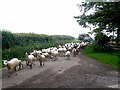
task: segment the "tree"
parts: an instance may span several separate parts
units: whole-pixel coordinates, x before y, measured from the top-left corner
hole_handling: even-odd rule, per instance
[[[95,25],[93,26],[97,27],[96,29],[91,32],[94,32],[95,30],[95,34],[97,32],[100,32],[104,30],[104,31],[108,32],[112,33],[110,32],[116,32],[114,31],[118,32],[115,34],[117,34],[116,43],[119,43],[120,39],[120,22],[119,24],[120,18],[119,19],[120,13],[120,2],[115,3],[109,2],[85,2],[80,5],[77,6],[81,7],[84,12],[83,15],[79,16],[75,16],[74,18],[78,20],[77,21],[79,24],[80,25],[84,27],[90,27],[90,24]],[[86,13],[88,12],[93,9],[94,11],[94,13],[88,14]]]
[[[78,39],[79,40],[86,42],[87,41],[88,42],[92,41],[92,38],[88,35],[90,34],[79,34]]]
[[[95,39],[98,44],[104,47],[104,46],[108,45],[107,44],[110,40],[110,38],[106,35],[105,34],[100,32],[101,33],[96,34]]]
[[[79,34],[78,39],[79,40],[83,41],[86,36],[86,34]]]
[[[14,34],[10,33],[12,32],[6,31],[2,31],[2,49],[6,49],[10,48],[10,47],[15,45],[15,40],[16,42]]]

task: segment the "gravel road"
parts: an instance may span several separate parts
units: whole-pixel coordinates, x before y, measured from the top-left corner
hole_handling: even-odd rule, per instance
[[[36,62],[36,65],[31,69],[25,65],[25,61],[24,64],[24,68],[16,73],[18,73],[18,75],[12,74],[9,79],[7,76],[8,74],[6,67],[2,71],[2,79],[0,77],[0,83],[2,81],[2,88],[6,90],[9,88],[119,88],[118,85],[118,79],[120,79],[118,72],[119,71],[112,68],[108,65],[101,63],[98,61],[86,57],[80,53],[79,54],[79,55],[75,57],[71,56],[71,59],[67,61],[65,57],[59,57],[57,61],[48,60],[46,61],[44,66],[42,67],[40,66],[38,62]]]

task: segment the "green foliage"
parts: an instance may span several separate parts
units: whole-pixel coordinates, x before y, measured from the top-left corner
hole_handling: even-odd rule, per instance
[[[96,42],[100,45],[103,46],[104,49],[106,44],[107,45],[110,40],[108,36],[100,32],[101,33],[97,33],[97,35],[95,37]]]
[[[87,35],[85,34],[79,34],[78,39],[79,40],[83,41],[84,39]]]
[[[94,41],[94,42],[86,47],[85,51],[88,53],[93,52],[91,53],[99,52],[103,52],[103,47]]]
[[[8,31],[3,30],[2,32],[1,30],[2,36],[2,50],[12,48],[10,47],[19,46],[25,46],[30,44],[39,43],[46,43],[59,40],[64,40],[62,41],[67,40],[71,40],[76,39],[74,37],[65,35],[54,35],[48,36],[50,35],[41,34],[27,33],[18,33],[14,34]]]
[[[7,31],[2,31],[2,49],[6,48],[6,49],[10,48],[10,47],[15,45],[15,41],[14,43],[15,39],[15,37],[11,32]],[[0,32],[1,32],[1,31],[0,30]]]
[[[80,5],[78,4],[79,7],[81,7],[81,12],[83,9],[83,15],[79,16],[75,16],[74,18],[78,20],[77,21],[79,24],[80,25],[84,27],[90,27],[90,24],[94,25],[95,27],[98,26],[98,27],[95,31],[95,33],[99,31],[107,30],[105,31],[107,32],[111,32],[109,33],[116,31],[117,33],[116,43],[119,43],[120,39],[120,22],[119,24],[120,18],[119,19],[120,13],[120,2],[115,3],[109,2],[85,2]],[[87,12],[90,12],[88,11],[92,10],[94,9],[94,13],[92,13],[88,15]],[[92,32],[94,32],[93,30]]]
[[[92,41],[92,38],[88,35],[90,34],[79,34],[78,39],[79,40],[86,42],[87,40],[88,42]]]

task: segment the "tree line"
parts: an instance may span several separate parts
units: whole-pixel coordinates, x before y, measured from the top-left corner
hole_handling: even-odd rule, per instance
[[[12,48],[10,47],[19,46],[25,46],[30,44],[39,43],[45,43],[55,41],[61,40],[62,41],[67,40],[71,40],[76,39],[74,37],[66,35],[50,35],[42,34],[28,33],[11,33],[10,31],[2,30],[0,31],[2,34],[2,50]]]

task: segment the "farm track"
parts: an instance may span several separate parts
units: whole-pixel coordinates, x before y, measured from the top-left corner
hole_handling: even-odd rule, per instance
[[[84,56],[80,53],[79,55],[75,57],[71,57],[71,59],[70,60],[66,60],[65,57],[59,57],[57,61],[48,60],[46,61],[44,66],[42,67],[40,66],[38,62],[37,61],[35,66],[33,66],[33,69],[28,69],[30,68],[25,65],[25,61],[23,70],[18,71],[18,75],[12,74],[10,78],[7,77],[8,73],[5,67],[2,72],[2,79],[0,79],[0,83],[2,80],[2,88],[6,89],[7,90],[7,88],[106,88],[108,87],[117,88],[119,76],[118,75],[118,71],[105,64],[103,64],[93,59],[88,58]]]

